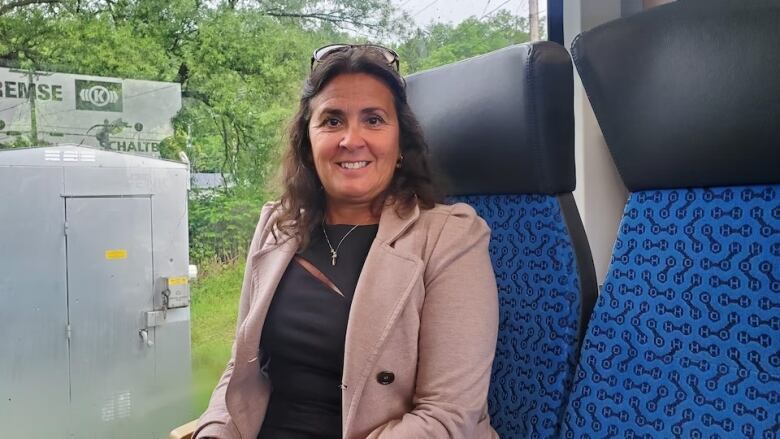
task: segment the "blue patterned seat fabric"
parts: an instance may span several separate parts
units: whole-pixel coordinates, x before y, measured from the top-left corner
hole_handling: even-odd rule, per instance
[[[780,185],[697,189],[635,191],[626,206],[607,279],[597,303],[583,346],[574,390],[564,423],[564,438],[663,438],[680,437],[703,438],[780,438]]]
[[[473,196],[453,197],[473,206],[492,229],[490,252],[498,284],[500,311],[498,343],[489,393],[489,405],[492,424],[502,438],[557,438],[573,377],[580,316],[580,298],[578,272],[574,250],[557,197],[545,195],[505,195]]]

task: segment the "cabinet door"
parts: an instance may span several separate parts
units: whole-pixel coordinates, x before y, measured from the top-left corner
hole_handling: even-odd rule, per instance
[[[68,298],[68,306],[71,331],[70,351],[71,387],[71,432],[74,438],[154,438],[144,422],[153,408],[155,363],[154,330],[149,328],[146,341],[139,333],[145,327],[144,312],[152,310],[154,293],[153,278],[151,200],[147,197],[102,198],[66,198]]]
[[[69,396],[68,377],[67,305],[65,258],[64,207],[61,195],[62,175],[61,170],[53,168],[0,167],[0,429],[2,437],[17,438],[47,438],[63,437],[62,432],[67,425]]]

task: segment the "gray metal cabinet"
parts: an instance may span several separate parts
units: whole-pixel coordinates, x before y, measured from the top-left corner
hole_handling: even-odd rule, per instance
[[[188,169],[182,164],[85,148],[65,146],[0,152],[0,347],[0,420],[5,436],[31,438],[65,437],[78,438],[166,438],[168,431],[192,418],[189,330],[188,251],[186,204]]]

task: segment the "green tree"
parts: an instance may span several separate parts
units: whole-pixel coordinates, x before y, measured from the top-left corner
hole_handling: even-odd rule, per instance
[[[348,38],[340,31],[351,29],[378,37],[389,32],[394,12],[389,3],[378,0],[337,0],[333,1],[287,0],[202,2],[198,0],[18,0],[0,4],[0,58],[7,65],[29,69],[180,82],[185,93],[185,107],[176,122],[176,136],[165,142],[165,157],[178,158],[178,151],[189,144],[198,146],[189,152],[200,156],[195,163],[233,176],[236,181],[261,184],[269,174],[265,168],[278,143],[283,121],[295,103],[295,92],[307,69],[307,54],[319,44]]]
[[[524,17],[515,16],[505,10],[501,10],[485,19],[481,20],[473,16],[454,26],[448,23],[433,23],[423,29],[418,29],[399,46],[399,53],[403,58],[405,72],[411,73],[447,64],[502,48],[514,44],[524,43],[530,41],[528,20]]]
[[[308,70],[311,50],[323,44],[342,41],[399,41],[403,72],[408,73],[441,65],[528,40],[528,20],[501,11],[482,21],[472,17],[456,26],[436,23],[415,31],[409,16],[394,10],[392,3],[381,0],[221,0],[209,2],[195,0],[0,0],[0,63],[25,69],[177,82],[182,85],[183,108],[173,121],[174,134],[160,145],[164,158],[178,159],[185,150],[195,171],[218,172],[225,176],[226,186],[215,194],[196,200],[190,213],[200,230],[194,236],[212,243],[200,247],[198,258],[216,255],[227,260],[235,249],[235,242],[218,249],[220,241],[207,232],[211,226],[228,234],[253,222],[243,220],[228,228],[228,215],[215,214],[218,209],[230,209],[234,218],[258,213],[241,210],[268,194],[268,184],[276,169],[285,123],[297,105],[299,87]],[[27,146],[31,140],[19,135],[0,147]]]

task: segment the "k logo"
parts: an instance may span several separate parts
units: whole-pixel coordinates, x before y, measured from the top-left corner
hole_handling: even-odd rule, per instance
[[[75,80],[76,90],[76,109],[81,110],[101,111],[122,112],[122,83],[79,80]]]

